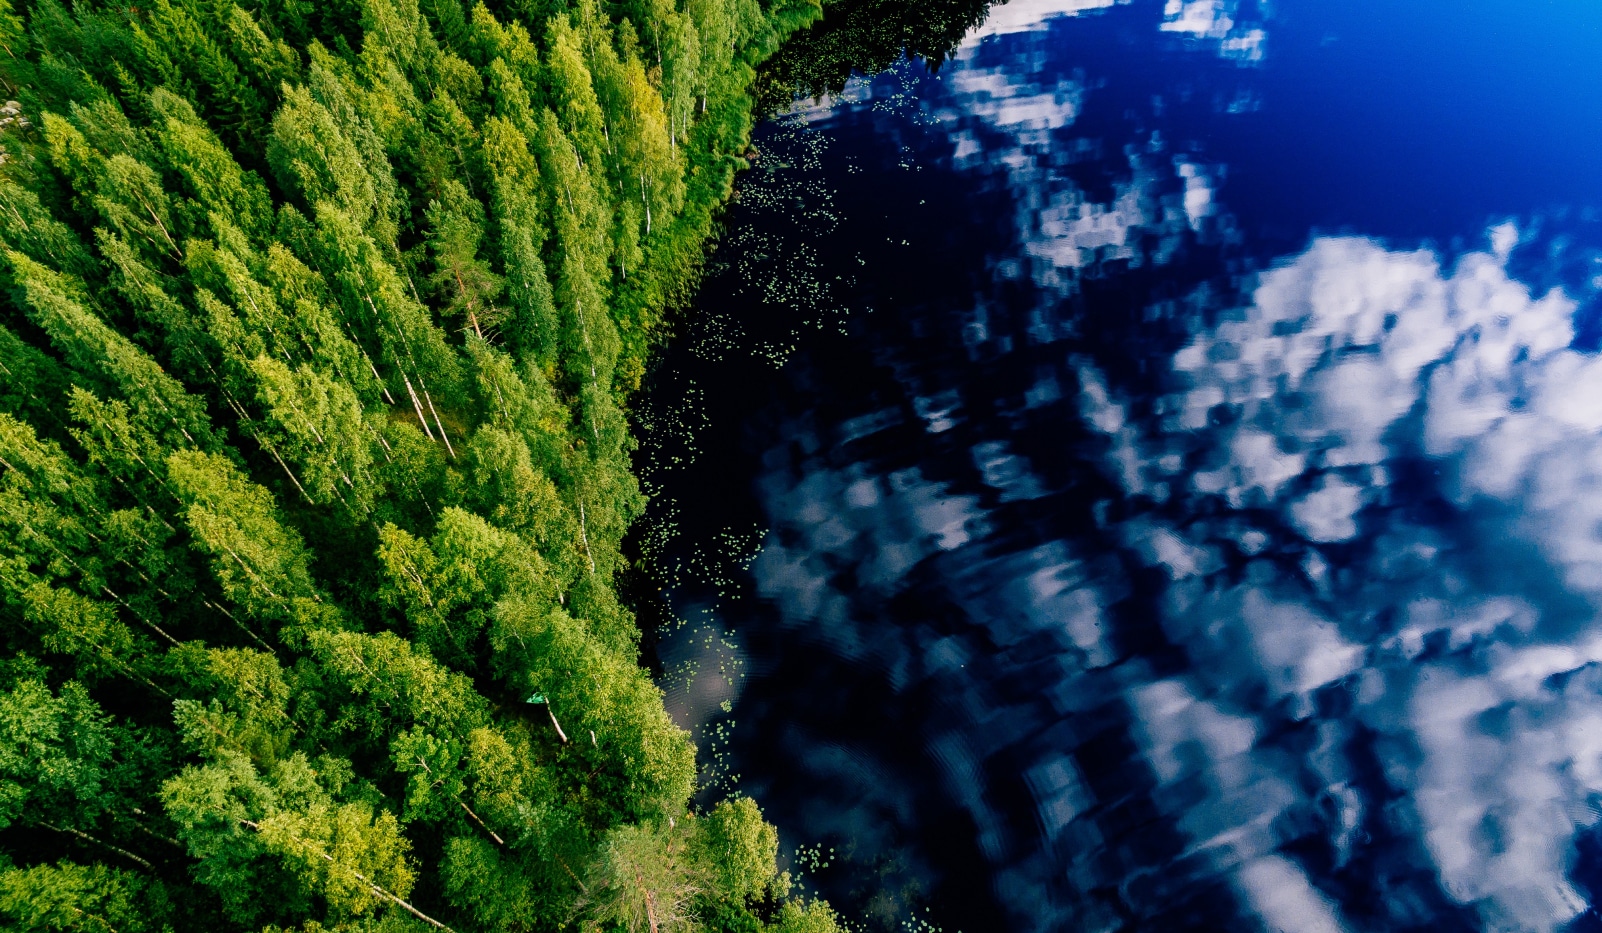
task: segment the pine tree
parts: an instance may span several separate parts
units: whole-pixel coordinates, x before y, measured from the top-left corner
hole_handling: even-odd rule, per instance
[[[309,570],[310,558],[299,535],[279,520],[272,496],[266,489],[249,481],[230,460],[220,455],[186,450],[169,455],[165,464],[170,487],[184,507],[183,518],[198,549],[209,558],[212,571],[225,596],[243,611],[247,620],[259,620],[285,627],[285,637],[297,645],[309,632],[343,625],[340,615],[319,593]]]
[[[7,254],[27,302],[30,317],[49,337],[68,365],[97,383],[114,388],[130,401],[141,429],[150,431],[170,446],[208,448],[214,444],[210,422],[201,402],[140,349],[93,314],[84,305],[86,290],[82,283],[48,269],[14,251]]]
[[[702,883],[686,853],[688,846],[681,833],[642,826],[624,826],[610,832],[603,843],[590,886],[593,890],[590,914],[603,923],[631,933],[673,933],[694,928],[692,905]]]
[[[201,230],[214,214],[241,230],[255,244],[263,243],[270,234],[272,218],[270,198],[265,185],[255,173],[243,170],[212,131],[196,114],[188,102],[160,87],[149,96],[149,107],[162,116],[155,137],[166,163],[182,177],[199,215],[190,223]]]
[[[426,213],[429,230],[428,243],[435,268],[430,280],[442,314],[465,321],[464,325],[483,339],[486,329],[492,334],[497,333],[505,313],[496,305],[504,288],[503,279],[491,271],[488,262],[479,258],[480,244],[483,238],[484,214],[481,203],[470,196],[462,183],[451,180],[444,187],[441,199],[431,201]]]

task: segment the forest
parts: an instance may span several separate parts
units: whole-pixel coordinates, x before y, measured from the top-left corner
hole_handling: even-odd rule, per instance
[[[815,0],[372,0],[0,0],[0,597],[0,917],[7,929],[97,931],[615,930],[828,933],[840,927],[828,905],[799,896],[776,867],[777,835],[749,798],[692,808],[697,754],[639,661],[639,628],[616,592],[625,530],[642,509],[625,412],[670,308],[690,287],[752,128],[755,66],[820,13]]]

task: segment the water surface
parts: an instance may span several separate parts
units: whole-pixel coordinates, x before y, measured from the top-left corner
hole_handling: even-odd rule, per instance
[[[1602,9],[1591,3],[1017,0],[995,8],[938,69],[915,57],[764,125],[705,286],[641,405],[641,466],[653,500],[641,537],[674,618],[655,644],[674,715],[696,731],[714,793],[750,793],[778,825],[795,873],[872,928],[962,930],[1592,930],[1602,871],[1602,360],[1597,353],[1602,253]]]

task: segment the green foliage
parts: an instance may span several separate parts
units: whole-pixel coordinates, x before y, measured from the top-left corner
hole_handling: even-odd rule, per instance
[[[698,821],[700,832],[697,842],[704,853],[703,860],[715,868],[715,888],[722,897],[736,902],[758,897],[776,877],[777,834],[773,827],[764,821],[758,808],[750,798],[741,797],[734,800],[721,802],[703,819]]]
[[[6,917],[8,929],[19,931],[103,933],[112,929],[121,933],[158,933],[164,929],[172,911],[163,884],[137,874],[97,865],[88,866],[63,862],[0,871],[0,916]]]
[[[0,76],[20,103],[0,149],[0,768],[0,916],[8,929],[139,932],[229,929],[347,931],[757,928],[774,910],[776,836],[750,800],[691,814],[696,753],[638,660],[635,622],[614,589],[624,531],[643,508],[623,412],[670,301],[685,293],[749,135],[753,65],[818,10],[806,0],[764,8],[755,0],[461,4],[455,0],[153,0],[152,4],[0,0]]]
[[[0,697],[0,828],[17,823],[95,813],[106,805],[101,793],[111,749],[105,718],[80,684],[69,682],[56,694],[38,681],[29,679],[11,685],[7,693]]]
[[[844,928],[837,915],[826,903],[816,900],[802,902],[792,901],[783,905],[772,929],[773,933],[843,933]]]
[[[590,916],[606,927],[637,933],[648,930],[660,933],[677,933],[694,928],[693,898],[700,892],[699,866],[689,858],[683,832],[640,824],[620,826],[609,833],[602,842],[588,887]]]

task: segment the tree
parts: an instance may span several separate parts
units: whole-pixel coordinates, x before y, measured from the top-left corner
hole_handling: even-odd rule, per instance
[[[16,252],[7,254],[29,306],[31,319],[48,334],[67,364],[100,384],[115,387],[128,401],[141,427],[156,434],[168,445],[206,448],[213,445],[211,426],[202,404],[143,351],[87,310],[83,303],[86,296],[82,283],[52,271]]]
[[[199,876],[224,892],[230,914],[238,921],[251,923],[283,914],[282,908],[300,905],[264,900],[275,889],[290,881],[299,896],[314,895],[327,902],[332,919],[349,919],[394,906],[426,918],[405,900],[416,877],[406,858],[410,848],[394,815],[361,800],[341,802],[335,796],[344,785],[348,764],[331,758],[313,762],[298,752],[263,773],[240,754],[222,749],[208,765],[187,768],[162,786],[163,801],[191,855],[200,860]]]
[[[112,750],[106,718],[79,683],[67,682],[55,693],[35,678],[12,683],[6,693],[0,695],[0,828],[19,823],[91,824],[108,804],[102,793]]]
[[[210,122],[222,128],[234,141],[235,146],[249,152],[255,152],[267,123],[268,100],[250,80],[219,39],[227,35],[225,25],[217,22],[211,12],[192,0],[174,5],[168,0],[155,0],[146,21],[148,34],[141,32],[147,50],[161,49],[162,55],[151,55],[167,67],[159,67],[167,84],[193,88],[193,99]]]
[[[355,392],[365,409],[381,402],[383,387],[363,349],[357,345],[342,322],[326,280],[281,243],[272,243],[262,260],[259,272],[260,282],[294,323],[299,339],[316,364]]]
[[[379,346],[378,361],[390,374],[386,381],[388,390],[400,399],[409,400],[424,435],[444,443],[454,457],[454,451],[429,386],[431,381],[448,399],[460,382],[460,363],[438,328],[433,325],[427,312],[404,287],[402,277],[382,255],[377,243],[363,232],[348,214],[325,201],[317,209],[319,258],[348,320],[359,321],[364,342]]]
[[[41,202],[37,193],[19,185],[9,178],[0,178],[0,238],[8,245],[34,260],[67,274],[81,277],[94,269],[92,258],[72,228],[59,221]]]
[[[503,324],[509,346],[522,358],[531,360],[545,367],[551,367],[559,350],[557,312],[545,265],[532,229],[517,221],[508,219],[502,222],[501,259],[506,272],[507,301],[511,311]]]
[[[0,383],[0,412],[5,412],[24,422],[48,425],[57,417],[60,401],[65,394],[68,383],[68,375],[55,359],[24,341],[8,328],[0,326],[0,375],[5,377]]]
[[[420,180],[419,187],[430,196],[437,196],[452,177],[459,175],[474,197],[483,189],[485,174],[477,122],[483,118],[483,80],[465,61],[454,55],[447,53],[441,56],[438,82],[433,97],[425,107],[423,120],[418,128],[414,169]]]
[[[166,886],[137,873],[99,865],[85,866],[66,861],[23,868],[9,867],[0,872],[0,915],[6,919],[8,930],[45,933],[109,933],[158,933],[164,929],[173,912]]]
[[[604,119],[580,45],[581,41],[564,15],[549,20],[548,49],[546,63],[552,108],[565,132],[573,142],[582,162],[587,168],[600,169],[607,145]]]
[[[170,486],[184,507],[183,517],[197,549],[210,558],[211,570],[224,595],[250,617],[284,626],[284,638],[297,645],[311,632],[344,624],[337,610],[322,599],[309,570],[310,559],[299,534],[279,521],[271,493],[248,480],[232,462],[220,455],[188,451],[170,454],[165,464]]]
[[[386,253],[394,253],[404,199],[393,171],[383,131],[386,125],[393,127],[395,112],[415,111],[415,97],[409,86],[385,85],[389,94],[364,93],[351,62],[333,55],[315,42],[309,49],[311,63],[308,73],[308,86],[313,97],[326,108],[344,136],[358,153],[369,179],[373,196],[370,234]],[[403,141],[404,133],[390,132],[387,139],[396,143]],[[397,101],[394,94],[402,94],[407,100]]]
[[[527,444],[516,434],[487,424],[476,432],[466,450],[465,465],[470,491],[469,502],[482,514],[499,526],[518,533],[537,544],[550,544],[570,538],[575,521],[562,502],[554,484],[544,473],[536,469]]]
[[[389,219],[383,215],[388,205],[381,203],[380,187],[356,143],[346,137],[334,115],[306,87],[286,88],[284,105],[275,114],[267,144],[267,159],[280,186],[298,195],[304,205],[313,209],[326,200],[334,204],[359,227],[377,227]]]
[[[648,240],[655,229],[668,223],[683,201],[683,182],[675,156],[675,144],[670,134],[668,116],[662,97],[650,81],[631,30],[623,29],[622,52],[618,64],[597,70],[604,82],[602,95],[618,113],[610,122],[618,128],[612,167],[613,185],[630,199],[638,198],[644,218],[643,237]]]
[[[215,133],[197,115],[188,102],[162,87],[150,93],[149,105],[160,117],[155,136],[165,160],[182,178],[203,219],[217,214],[243,231],[254,242],[261,243],[271,233],[271,198],[260,177],[241,168]],[[233,13],[248,20],[248,14],[233,6]]]
[[[182,254],[167,195],[156,172],[145,162],[117,148],[105,153],[96,149],[80,128],[64,118],[48,113],[41,118],[53,165],[80,188],[80,202],[98,221],[138,247],[147,262],[181,262]],[[122,133],[110,145],[122,146],[133,140],[136,152],[146,147],[136,133]],[[80,123],[91,110],[75,106],[74,115]],[[101,101],[97,110],[110,106]]]
[[[206,648],[195,642],[188,642],[172,652],[168,662],[191,696],[174,701],[174,721],[186,745],[211,759],[225,752],[243,753],[259,769],[269,769],[289,755],[297,729],[290,714],[293,687],[274,654],[248,649]]]
[[[479,928],[489,930],[518,930],[558,928],[568,922],[573,898],[579,887],[554,859],[548,863],[536,858],[509,852],[489,840],[474,836],[454,836],[445,843],[441,866],[445,896],[453,907]]]
[[[487,330],[494,335],[502,324],[503,311],[495,305],[505,286],[502,278],[490,271],[489,263],[478,258],[484,231],[484,212],[480,202],[471,197],[460,182],[452,180],[445,183],[442,199],[430,201],[426,214],[429,228],[428,245],[436,268],[429,280],[436,295],[440,296],[440,312],[449,317],[463,319],[466,327],[483,339]]]
[[[90,529],[103,523],[114,527],[102,510],[99,491],[54,443],[39,440],[26,425],[0,414],[0,463],[6,470],[0,477],[0,528],[6,531],[0,549],[0,603],[6,604],[16,619],[25,622],[33,641],[40,649],[73,658],[76,674],[93,679],[122,674],[152,685],[143,671],[154,652],[118,618],[114,607],[85,596],[72,587],[111,598],[132,611],[132,607],[107,587],[105,555],[96,553],[103,539]],[[141,619],[152,631],[165,634],[147,619]]]
[[[23,619],[34,628],[45,651],[73,657],[78,675],[92,682],[127,675],[159,690],[149,678],[150,661],[157,655],[149,639],[140,636],[119,619],[113,605],[86,597],[68,587],[41,582],[35,582],[19,595]]]
[[[506,598],[495,605],[490,636],[501,678],[519,695],[543,695],[553,715],[565,716],[571,735],[597,735],[592,744],[578,743],[573,752],[588,760],[594,768],[585,783],[604,824],[670,816],[688,796],[695,777],[694,750],[686,735],[662,709],[660,692],[633,662],[604,650],[584,624],[561,608],[550,609],[537,600]]]
[[[247,363],[255,379],[258,400],[266,414],[265,432],[276,452],[298,468],[298,482],[314,504],[330,504],[336,501],[353,510],[365,514],[374,492],[369,473],[373,447],[360,402],[352,389],[304,364],[291,369],[276,359],[260,354]]]
[[[819,900],[799,901],[792,900],[782,906],[773,929],[775,933],[842,933],[844,928],[835,912],[824,902]]]
[[[670,826],[665,831],[638,824],[616,828],[604,837],[589,885],[588,914],[601,924],[613,924],[629,933],[672,933],[693,928],[692,900],[700,891],[701,882],[690,859],[683,835]]]
[[[111,230],[99,228],[94,236],[100,256],[110,265],[107,271],[112,288],[149,336],[148,342],[159,346],[177,372],[196,381],[214,379],[217,350],[198,315],[172,295],[170,290],[177,282],[146,262],[132,245]]]
[[[373,635],[351,632],[317,631],[309,635],[311,653],[318,659],[324,673],[326,689],[339,698],[338,715],[330,727],[363,743],[381,743],[388,729],[416,724],[433,731],[463,735],[486,722],[487,704],[464,675],[453,672],[391,631]]]
[[[252,85],[270,102],[278,103],[277,91],[284,85],[294,83],[300,76],[302,63],[299,55],[289,43],[268,34],[259,21],[236,3],[227,3],[220,18],[225,43],[240,66],[250,77]]]
[[[719,802],[707,816],[695,821],[696,835],[695,842],[700,860],[706,865],[710,881],[709,887],[724,898],[737,902],[760,897],[775,879],[778,843],[777,832],[771,824],[766,823],[754,801],[747,796]]]

